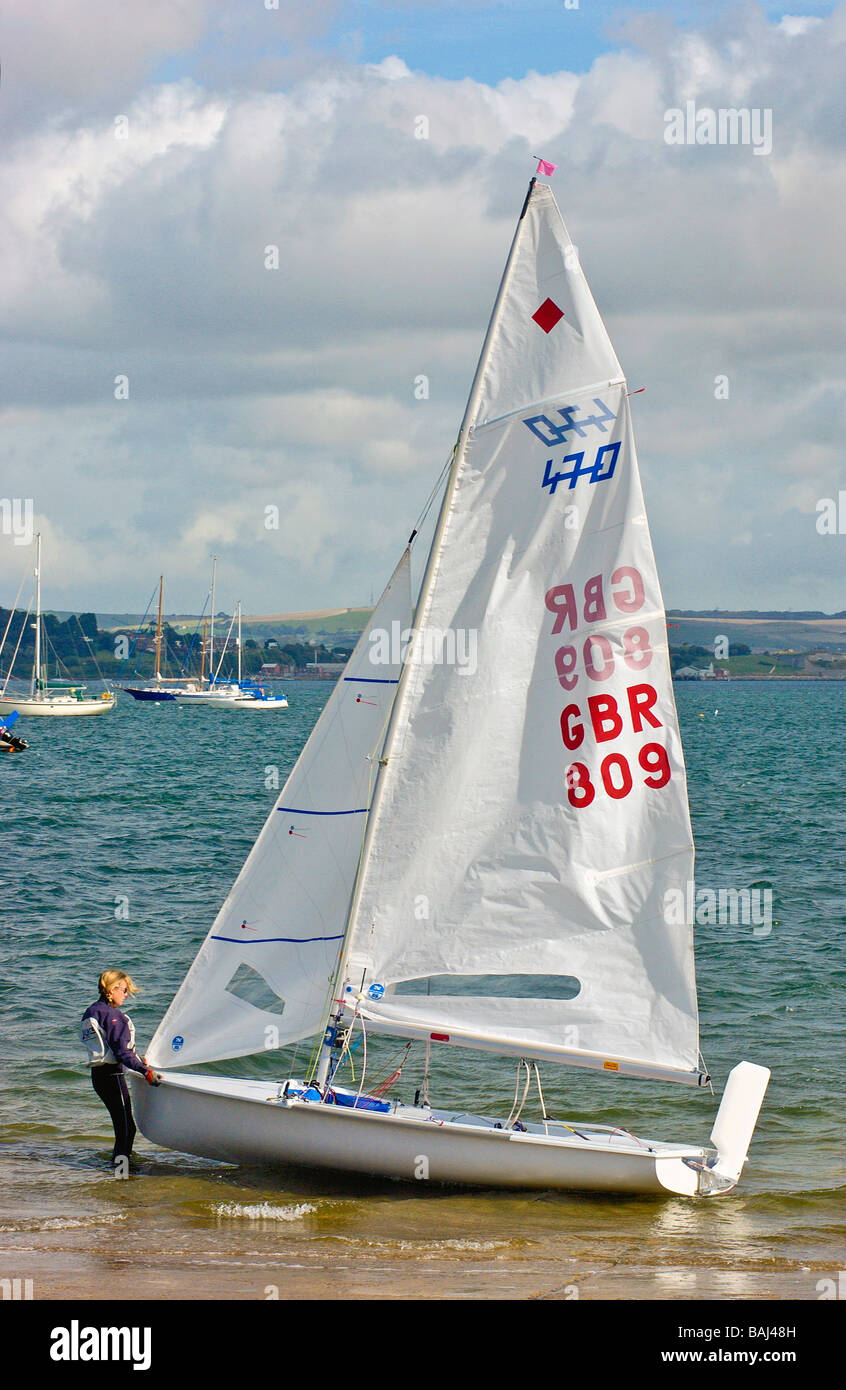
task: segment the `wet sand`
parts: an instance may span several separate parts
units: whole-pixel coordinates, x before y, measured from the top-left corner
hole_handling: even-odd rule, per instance
[[[363,1236],[332,1230],[281,1236],[273,1221],[221,1222],[213,1232],[179,1230],[168,1240],[157,1239],[155,1230],[137,1231],[131,1219],[106,1225],[81,1223],[77,1229],[19,1231],[3,1235],[0,1257],[4,1271],[30,1281],[34,1300],[300,1300],[460,1300],[585,1301],[608,1300],[818,1300],[820,1279],[837,1277],[837,1262],[764,1258],[756,1260],[725,1258],[710,1264],[704,1251],[698,1263],[667,1260],[667,1251],[650,1252],[635,1238],[586,1238],[587,1232],[559,1237],[504,1238]]]
[[[83,1302],[102,1298],[105,1277],[112,1300],[165,1299],[197,1301],[261,1300],[300,1301],[394,1301],[487,1300],[551,1301],[816,1300],[815,1284],[822,1274],[787,1271],[754,1277],[754,1282],[738,1273],[727,1277],[724,1271],[680,1268],[657,1271],[646,1268],[596,1268],[564,1275],[553,1267],[525,1271],[490,1265],[441,1262],[399,1274],[392,1267],[366,1269],[336,1264],[305,1268],[276,1263],[259,1268],[204,1267],[202,1273],[172,1264],[153,1269],[137,1269],[130,1260],[122,1270],[113,1263],[106,1272],[58,1265],[54,1257],[44,1256],[24,1268],[34,1282],[34,1298]],[[837,1271],[831,1266],[830,1275],[836,1279]]]

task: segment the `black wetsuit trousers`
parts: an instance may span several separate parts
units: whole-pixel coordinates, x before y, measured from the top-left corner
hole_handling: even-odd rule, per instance
[[[92,1066],[91,1073],[94,1090],[109,1112],[115,1132],[115,1143],[112,1156],[113,1161],[120,1156],[129,1157],[137,1130],[134,1121],[127,1084],[121,1066],[104,1062],[103,1064]]]

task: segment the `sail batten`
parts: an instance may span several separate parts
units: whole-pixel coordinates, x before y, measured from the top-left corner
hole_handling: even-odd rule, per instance
[[[697,1011],[691,928],[666,921],[665,896],[691,879],[693,855],[683,760],[671,684],[665,616],[639,481],[625,381],[549,188],[531,188],[494,310],[464,421],[416,616],[418,630],[473,634],[474,671],[427,658],[424,640],[411,645],[395,705],[349,928],[346,965],[361,1014],[384,1031],[433,1030],[469,1047],[494,1038],[499,1048],[558,1058],[601,1055],[686,1078],[699,1076]],[[410,979],[452,974],[575,976],[581,985],[575,998],[537,1001],[472,998],[443,992],[399,1003],[393,988]]]
[[[528,411],[552,404],[561,397],[559,392],[533,401],[527,402],[503,415],[486,420],[483,424],[477,424],[473,430],[476,437],[481,436],[485,430],[501,425],[514,416],[523,416]],[[614,388],[627,385],[623,376],[617,378],[599,381],[572,391],[568,392],[569,399],[575,399],[584,395],[590,395],[596,391]]]

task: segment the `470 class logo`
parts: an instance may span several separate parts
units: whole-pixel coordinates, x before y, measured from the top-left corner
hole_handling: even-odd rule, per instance
[[[554,459],[547,459],[541,486],[548,489],[553,496],[559,484],[566,481],[569,489],[573,489],[580,478],[586,477],[590,483],[605,481],[613,477],[621,446],[621,442],[600,444],[593,456],[585,462],[586,450],[575,451],[562,457],[560,470],[553,473]],[[600,398],[594,398],[593,403],[599,413],[578,418],[579,406],[563,406],[555,412],[563,418],[563,424],[557,424],[544,414],[535,415],[522,422],[546,446],[569,445],[568,435],[573,434],[580,439],[585,438],[588,429],[593,428],[607,434],[607,423],[616,419],[615,415]]]

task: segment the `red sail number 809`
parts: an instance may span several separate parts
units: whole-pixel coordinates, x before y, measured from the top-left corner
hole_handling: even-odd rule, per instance
[[[600,765],[600,778],[606,794],[613,799],[620,800],[629,795],[633,785],[632,773],[627,757],[621,753],[614,752],[607,755]],[[662,745],[651,743],[642,746],[638,753],[638,764],[647,775],[642,779],[645,786],[657,789],[666,785],[670,781],[671,771],[667,751]],[[588,767],[582,762],[570,764],[566,774],[568,802],[577,809],[584,809],[593,802],[596,792]]]

